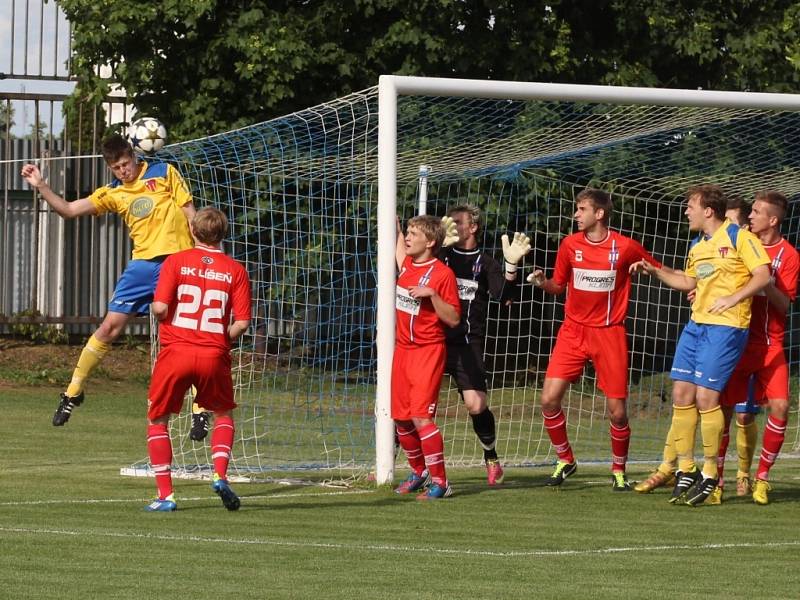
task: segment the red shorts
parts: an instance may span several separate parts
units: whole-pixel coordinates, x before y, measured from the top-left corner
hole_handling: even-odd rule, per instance
[[[567,318],[560,327],[546,373],[546,378],[556,378],[574,382],[582,373],[588,359],[593,363],[597,376],[598,386],[608,398],[628,398],[628,348],[625,328],[622,324],[605,327],[588,327]]]
[[[747,345],[729,380],[727,385],[720,397],[720,405],[731,406],[747,400],[750,376],[754,375],[754,400],[760,405],[766,405],[769,399],[789,399],[789,370],[782,345],[768,345],[754,344]]]
[[[443,342],[409,348],[397,346],[394,351],[392,370],[392,387],[391,410],[393,419],[406,421],[412,418],[432,418],[435,414],[438,402],[441,383],[444,372],[446,357],[446,347]]]
[[[186,392],[192,384],[196,389],[195,401],[202,407],[212,411],[227,411],[237,407],[234,401],[230,354],[216,349],[199,351],[196,347],[174,344],[160,350],[152,375],[148,396],[148,419],[152,421],[169,414],[178,414],[181,410]]]

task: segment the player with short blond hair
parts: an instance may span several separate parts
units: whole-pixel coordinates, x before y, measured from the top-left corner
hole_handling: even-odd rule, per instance
[[[451,496],[452,490],[446,475],[443,438],[434,421],[446,359],[445,328],[459,325],[460,307],[454,272],[437,258],[436,254],[445,238],[445,231],[439,218],[427,214],[409,219],[404,237],[398,223],[396,258],[399,271],[396,287],[396,338],[392,368],[392,383],[391,410],[399,443],[405,452],[412,472],[394,491],[402,495],[418,492],[417,500],[435,500]]]
[[[231,375],[231,343],[244,333],[249,325],[251,313],[251,292],[248,274],[242,265],[222,252],[220,244],[227,232],[228,223],[224,213],[208,206],[197,212],[190,224],[196,247],[172,255],[164,261],[152,305],[153,314],[160,320],[159,335],[161,349],[156,360],[148,393],[148,451],[158,490],[158,498],[145,508],[151,512],[170,512],[176,510],[171,474],[172,450],[168,427],[170,416],[180,412],[185,394],[191,385],[196,389],[195,401],[203,408],[215,414],[211,440],[211,452],[214,469],[212,487],[228,510],[237,510],[241,502],[227,483],[227,472],[232,449],[235,429],[232,411],[236,406]]]

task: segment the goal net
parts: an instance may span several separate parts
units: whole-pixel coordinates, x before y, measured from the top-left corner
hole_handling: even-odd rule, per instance
[[[392,478],[393,434],[387,423],[386,368],[393,348],[393,306],[379,299],[388,281],[394,298],[394,213],[404,220],[417,213],[420,165],[427,165],[427,213],[441,215],[454,204],[472,203],[483,211],[482,245],[501,259],[500,235],[517,231],[527,232],[534,246],[522,266],[521,281],[535,265],[550,274],[560,238],[573,231],[574,196],[589,184],[611,192],[615,208],[611,227],[636,239],[668,266],[683,267],[690,237],[683,214],[685,189],[697,183],[714,183],[749,200],[758,189],[777,189],[792,199],[783,234],[796,244],[800,227],[800,112],[800,96],[645,90],[523,84],[488,89],[489,82],[467,82],[457,90],[447,80],[389,79],[414,84],[405,89],[393,88],[380,105],[377,87],[287,116],[223,134],[168,147],[160,156],[176,164],[191,186],[197,206],[212,204],[226,211],[232,226],[225,250],[246,265],[252,279],[254,307],[252,326],[234,351],[237,434],[231,472],[260,479],[285,470],[373,470],[377,457],[379,482]],[[498,423],[498,454],[507,465],[535,465],[555,460],[539,411],[540,390],[553,342],[563,315],[563,301],[522,283],[519,301],[508,307],[491,304],[485,353],[490,374],[488,399]],[[658,461],[671,414],[669,370],[677,336],[690,315],[685,297],[644,277],[634,280],[629,312],[631,460]],[[605,403],[590,365],[565,396],[564,407],[571,441],[581,461],[610,461]],[[482,452],[454,385],[445,377],[437,419],[444,436],[449,465],[480,465]],[[208,444],[188,441],[189,409],[171,425],[176,465],[188,472],[203,472],[211,462]],[[800,320],[793,310],[786,339],[794,400],[784,452],[798,449],[797,405]],[[445,81],[445,92],[426,84]]]

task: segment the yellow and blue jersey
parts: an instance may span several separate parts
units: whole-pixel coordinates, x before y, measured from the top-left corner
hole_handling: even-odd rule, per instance
[[[184,180],[174,167],[166,163],[143,163],[139,177],[131,183],[123,183],[115,178],[110,184],[97,189],[89,197],[98,214],[113,212],[120,214],[128,226],[133,244],[132,259],[147,259],[170,254],[193,247],[187,219],[181,208],[192,201],[192,196]]]
[[[710,237],[702,235],[693,241],[687,257],[686,274],[696,279],[696,296],[692,306],[692,320],[700,324],[724,325],[744,329],[749,327],[751,312],[751,299],[744,300],[721,314],[709,314],[708,310],[716,298],[731,295],[740,289],[749,281],[752,271],[760,265],[769,265],[770,261],[759,239],[749,231],[742,229],[726,220],[718,230]]]

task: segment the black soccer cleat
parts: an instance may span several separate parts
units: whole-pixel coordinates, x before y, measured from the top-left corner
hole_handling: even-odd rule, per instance
[[[233,491],[226,480],[221,478],[216,473],[214,475],[211,487],[213,491],[219,495],[225,508],[230,511],[237,511],[240,507],[240,499]]]
[[[688,506],[697,506],[703,503],[712,493],[717,486],[719,480],[715,478],[703,478],[698,480],[695,486],[687,492],[685,502]]]
[[[695,467],[693,470],[685,473],[678,471],[676,474],[676,483],[672,492],[669,502],[674,504],[683,498],[692,487],[702,478],[700,472]]]
[[[70,417],[73,409],[83,403],[84,399],[84,394],[82,391],[78,396],[72,397],[68,396],[63,391],[60,395],[60,402],[53,416],[52,422],[53,426],[62,426],[66,424]]]
[[[210,424],[210,412],[192,413],[192,424],[189,435],[189,438],[194,441],[202,441],[208,435]]]
[[[577,462],[569,463],[559,460],[552,475],[545,481],[544,485],[550,487],[559,487],[564,481],[564,480],[575,473],[577,469]]]

